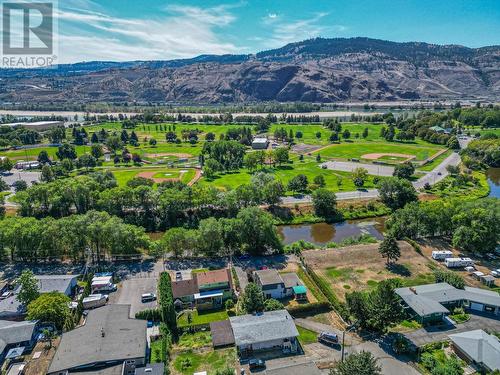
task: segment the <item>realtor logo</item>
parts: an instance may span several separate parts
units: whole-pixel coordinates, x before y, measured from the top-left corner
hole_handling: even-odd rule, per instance
[[[56,58],[54,54],[55,49],[54,36],[54,2],[33,2],[6,2],[2,3],[2,66],[6,68],[29,68],[48,67],[54,65]]]

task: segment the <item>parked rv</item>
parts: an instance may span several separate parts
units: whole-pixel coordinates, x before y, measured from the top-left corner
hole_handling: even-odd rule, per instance
[[[432,251],[432,258],[436,260],[444,260],[448,258],[452,258],[453,257],[453,253],[451,251],[445,250],[441,250],[443,251]]]
[[[82,304],[84,309],[91,309],[103,306],[107,303],[108,299],[108,295],[102,294],[92,294],[87,297],[83,299]]]
[[[468,258],[447,258],[446,260],[445,258],[445,263],[446,267],[451,268],[465,267],[472,266],[474,265],[474,261],[472,259]]]

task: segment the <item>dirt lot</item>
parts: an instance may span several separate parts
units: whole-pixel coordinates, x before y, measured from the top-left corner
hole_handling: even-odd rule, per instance
[[[419,254],[406,242],[400,240],[401,257],[395,266],[387,267],[385,260],[378,252],[378,244],[359,245],[329,250],[312,250],[303,252],[306,263],[320,275],[330,282],[333,290],[343,301],[346,292],[365,290],[375,287],[378,282],[390,278],[399,277],[407,281],[421,284],[425,282],[433,282],[432,270],[427,266],[431,261],[426,257]]]
[[[52,346],[49,351],[46,349],[47,343],[43,342],[38,342],[29,355],[25,359],[28,363],[24,371],[24,375],[38,375],[47,373],[50,364],[60,341],[60,337],[57,338],[52,341]],[[39,358],[35,359],[32,359],[33,355],[38,352],[41,353]]]

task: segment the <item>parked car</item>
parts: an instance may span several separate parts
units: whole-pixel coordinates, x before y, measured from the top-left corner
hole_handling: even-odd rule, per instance
[[[156,295],[153,293],[146,293],[141,295],[141,302],[146,303],[146,302],[150,302],[156,300]]]
[[[175,274],[176,278],[176,281],[178,281],[182,280],[182,273],[179,271],[178,270]]]
[[[14,294],[10,291],[7,291],[0,295],[0,300],[3,300],[13,295]]]
[[[257,369],[265,368],[265,364],[264,360],[260,359],[250,359],[249,362],[249,366],[250,370]]]
[[[318,342],[329,345],[336,345],[339,343],[339,339],[337,334],[330,332],[323,331],[325,332],[321,332],[318,336]]]

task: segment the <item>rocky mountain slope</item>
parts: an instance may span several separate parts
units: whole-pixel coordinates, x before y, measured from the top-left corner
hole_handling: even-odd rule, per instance
[[[418,99],[484,99],[496,100],[500,99],[500,45],[475,49],[453,45],[445,46],[422,43],[400,43],[364,38],[340,39],[323,39],[319,38],[287,45],[281,48],[252,55],[206,55],[186,60],[117,63],[109,62],[98,62],[63,65],[57,69],[28,71],[0,70],[0,100],[4,102],[30,103],[59,102],[167,102],[193,104],[273,101],[288,102],[294,101],[319,102]]]

